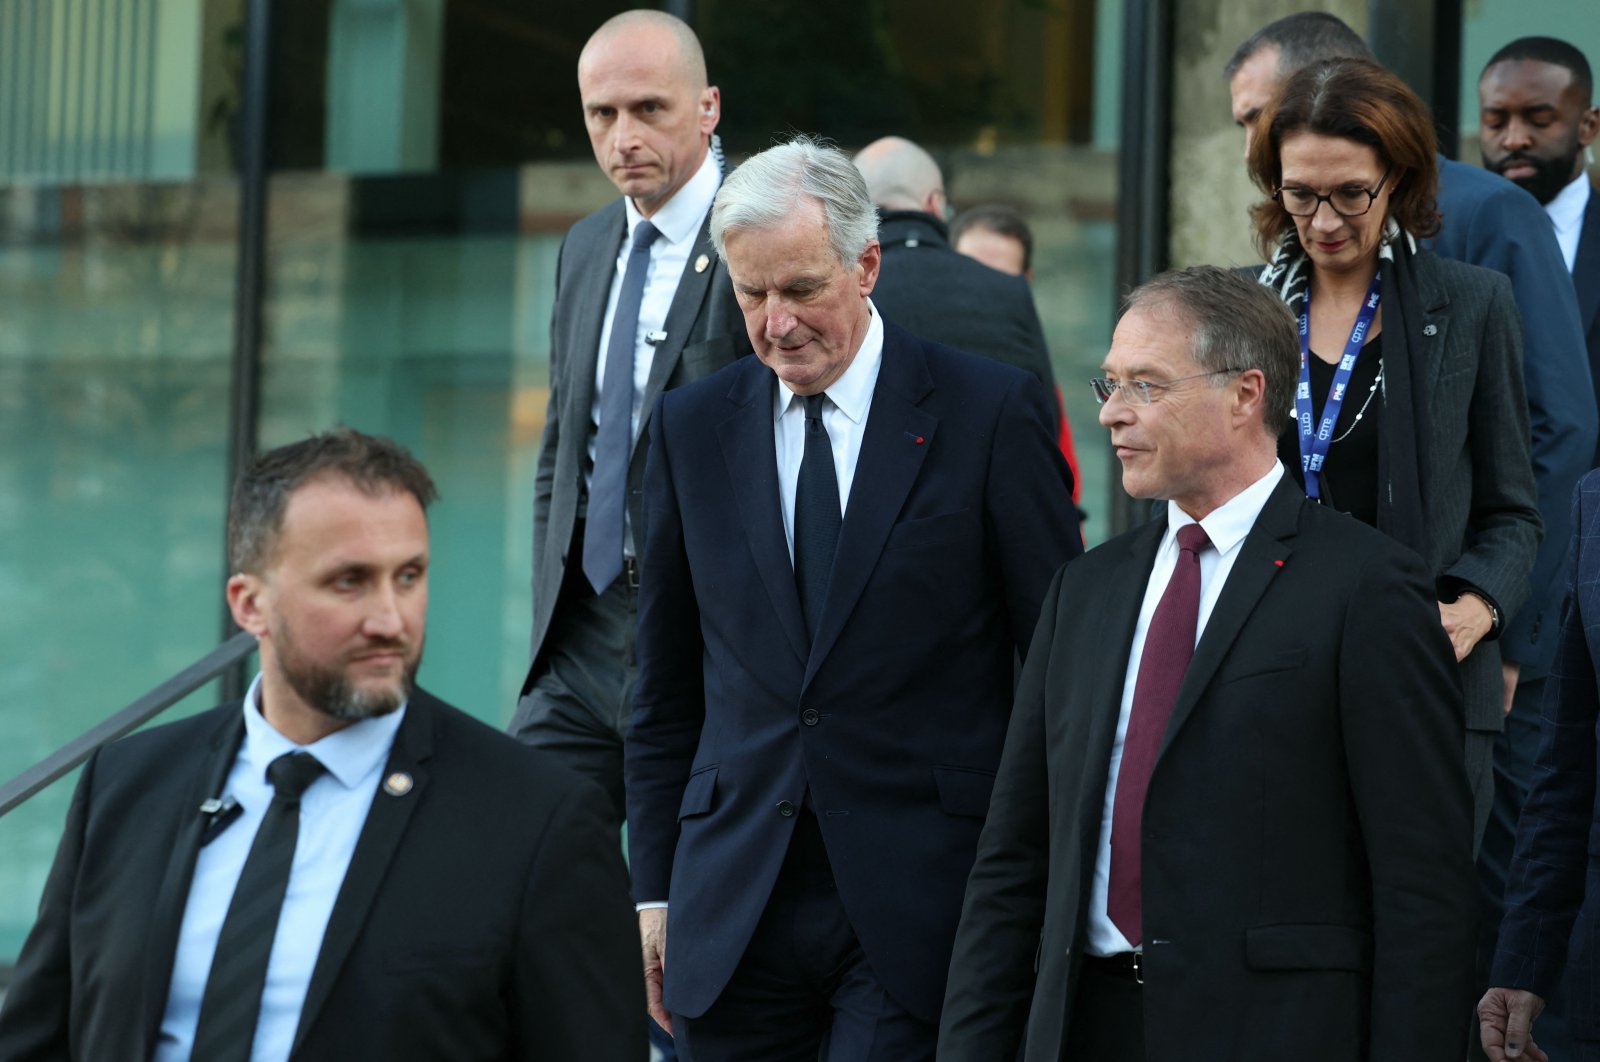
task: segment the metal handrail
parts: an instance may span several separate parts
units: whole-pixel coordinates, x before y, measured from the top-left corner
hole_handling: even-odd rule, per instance
[[[77,767],[98,749],[137,728],[249,655],[256,647],[256,637],[246,632],[239,632],[190,666],[170,677],[150,691],[0,787],[0,818]]]

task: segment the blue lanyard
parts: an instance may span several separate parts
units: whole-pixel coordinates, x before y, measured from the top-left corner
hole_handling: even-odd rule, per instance
[[[1310,292],[1308,287],[1299,320],[1301,355],[1299,382],[1295,402],[1303,476],[1307,495],[1314,500],[1319,499],[1319,474],[1325,463],[1338,417],[1348,390],[1349,383],[1369,329],[1379,307],[1381,272],[1374,276],[1335,372],[1321,418],[1314,432],[1309,369],[1309,322]]]

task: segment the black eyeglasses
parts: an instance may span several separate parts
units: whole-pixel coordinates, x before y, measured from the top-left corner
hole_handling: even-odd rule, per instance
[[[1337,215],[1347,218],[1359,217],[1368,213],[1392,171],[1392,167],[1387,169],[1376,186],[1370,190],[1360,185],[1346,185],[1326,194],[1319,194],[1309,188],[1299,187],[1281,187],[1271,195],[1289,215],[1299,217],[1313,217],[1325,201]]]

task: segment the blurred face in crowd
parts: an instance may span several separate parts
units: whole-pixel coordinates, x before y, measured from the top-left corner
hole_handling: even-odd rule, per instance
[[[692,177],[705,158],[709,136],[716,127],[720,111],[718,89],[700,84],[695,64],[684,59],[675,36],[667,27],[646,24],[621,27],[597,34],[585,48],[579,60],[578,75],[586,125],[597,162],[623,195],[632,199],[642,215],[650,217]]]
[[[228,580],[228,599],[237,623],[258,637],[263,677],[262,714],[287,737],[305,743],[354,721],[395,711],[410,695],[423,650],[428,594],[428,530],[423,508],[411,493],[395,489],[371,496],[342,477],[331,474],[310,480],[292,493],[267,562],[260,573],[239,573]]]
[[[1525,188],[1542,204],[1546,204],[1583,171],[1582,154],[1600,130],[1600,114],[1574,81],[1572,71],[1561,65],[1530,60],[1506,60],[1487,68],[1479,82],[1481,148],[1485,166]]]
[[[1301,242],[1316,269],[1331,272],[1370,272],[1375,267],[1391,194],[1398,177],[1392,173],[1385,176],[1386,168],[1372,147],[1346,139],[1302,131],[1285,137],[1280,147],[1282,194],[1286,203],[1311,194],[1334,194],[1333,203],[1317,202],[1314,216],[1293,218]],[[1346,212],[1366,206],[1366,213],[1354,217],[1342,216],[1332,205],[1337,202]],[[1370,200],[1366,193],[1376,189],[1377,197]]]
[[[1109,429],[1114,452],[1122,467],[1122,486],[1134,498],[1172,500],[1199,520],[1251,481],[1245,472],[1252,449],[1239,443],[1247,436],[1259,449],[1261,437],[1261,389],[1264,379],[1260,372],[1204,374],[1207,370],[1192,358],[1192,330],[1174,311],[1159,305],[1130,308],[1118,323],[1101,375],[1122,385],[1099,408],[1099,422]],[[1156,385],[1149,405],[1130,398],[1134,380]]]
[[[726,264],[755,354],[794,392],[806,396],[824,391],[845,372],[863,341],[871,320],[867,297],[877,282],[881,251],[875,239],[855,262],[843,263],[830,244],[823,206],[815,199],[807,199],[778,227],[729,230],[724,237]]]
[[[1247,158],[1253,140],[1255,119],[1269,104],[1281,85],[1278,70],[1280,51],[1276,46],[1268,45],[1256,51],[1236,71],[1229,83],[1232,115],[1236,124],[1245,131],[1244,153]]]
[[[974,224],[963,231],[956,243],[955,250],[1001,272],[1019,276],[1025,275],[1024,265],[1025,251],[1021,242],[1010,236]]]

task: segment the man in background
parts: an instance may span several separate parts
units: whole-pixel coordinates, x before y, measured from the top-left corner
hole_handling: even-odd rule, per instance
[[[948,208],[943,176],[935,160],[917,144],[899,137],[884,137],[863,148],[854,158],[878,212],[883,265],[873,299],[886,318],[924,339],[1016,366],[1033,374],[1053,392],[1054,378],[1042,329],[1030,287],[1023,279],[987,268],[951,249],[946,222]]]
[[[1005,205],[981,205],[961,212],[950,224],[950,237],[955,250],[1000,272],[1022,277],[1031,285],[1033,281],[1033,233],[1019,211]],[[1075,506],[1081,501],[1082,481],[1079,471],[1071,429],[1066,413],[1061,388],[1057,384],[1055,391],[1059,417],[1058,445],[1073,474]],[[1080,506],[1080,519],[1087,519]]]
[[[1552,222],[1563,259],[1576,288],[1581,323],[1586,333],[1591,373],[1595,377],[1600,404],[1600,218],[1587,165],[1590,149],[1600,129],[1600,110],[1593,105],[1591,66],[1583,54],[1567,42],[1547,37],[1528,37],[1507,44],[1487,63],[1479,82],[1480,138],[1485,166],[1527,190],[1542,205]]]

